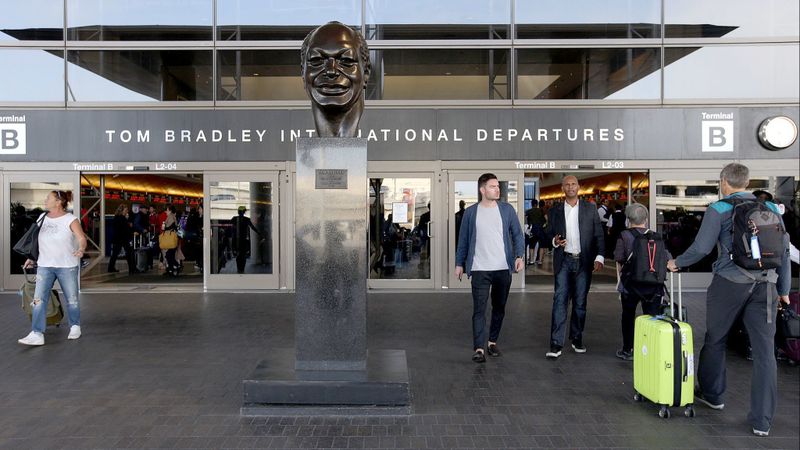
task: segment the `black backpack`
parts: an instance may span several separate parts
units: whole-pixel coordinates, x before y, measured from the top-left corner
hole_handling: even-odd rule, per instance
[[[781,267],[783,255],[785,251],[784,239],[786,232],[779,214],[770,209],[764,202],[748,199],[729,198],[721,200],[733,206],[731,231],[733,240],[732,246],[729,250],[731,258],[736,265],[747,270],[762,270],[775,269]],[[760,250],[760,258],[754,258],[753,250],[751,244],[754,236]]]
[[[643,233],[634,229],[625,230],[633,235],[634,239],[632,252],[622,267],[621,277],[626,287],[637,287],[644,288],[651,287],[661,289],[666,279],[667,267],[666,248],[662,237],[659,233],[648,230]]]

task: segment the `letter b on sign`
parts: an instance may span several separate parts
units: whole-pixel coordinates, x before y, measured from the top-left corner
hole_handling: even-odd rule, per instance
[[[26,126],[23,122],[22,124],[0,124],[0,154],[8,155],[15,154],[26,154]]]
[[[702,152],[733,152],[734,148],[734,121],[730,120],[704,120],[702,123]]]

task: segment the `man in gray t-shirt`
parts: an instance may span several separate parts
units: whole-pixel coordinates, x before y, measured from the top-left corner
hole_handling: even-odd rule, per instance
[[[460,279],[465,272],[472,279],[473,313],[473,362],[482,363],[486,361],[484,346],[487,342],[486,338],[485,321],[486,305],[491,291],[492,307],[492,315],[487,348],[489,355],[497,357],[501,354],[496,344],[502,324],[513,272],[520,272],[524,267],[525,238],[515,210],[510,204],[500,201],[500,184],[495,174],[482,174],[478,181],[482,201],[471,206],[464,211],[457,247],[455,275]]]

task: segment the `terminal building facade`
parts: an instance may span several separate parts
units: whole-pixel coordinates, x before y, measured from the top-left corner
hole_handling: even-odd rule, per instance
[[[535,201],[546,208],[559,199],[561,176],[574,173],[581,181],[581,197],[613,207],[639,201],[649,207],[651,227],[665,234],[673,254],[680,254],[691,242],[707,205],[719,198],[718,177],[721,166],[736,160],[751,167],[752,189],[768,190],[782,205],[794,245],[799,245],[800,115],[800,8],[796,0],[642,0],[638,1],[468,0],[292,0],[161,0],[125,2],[94,0],[0,1],[0,202],[0,289],[17,290],[22,280],[21,261],[10,249],[42,208],[45,194],[54,188],[74,192],[73,208],[91,241],[81,279],[82,289],[120,291],[150,287],[177,290],[294,290],[294,235],[295,140],[314,134],[310,110],[300,76],[300,45],[312,28],[334,19],[362,31],[369,47],[372,67],[361,131],[369,150],[370,290],[436,291],[468,289],[469,284],[454,277],[457,211],[477,201],[477,177],[491,171],[501,180],[502,197],[516,208],[521,222]],[[158,268],[158,218],[153,219],[137,246],[152,247],[154,267],[136,275],[108,272],[113,214],[119,205],[163,207],[173,204],[184,217],[181,245],[183,272],[177,277],[163,277]],[[552,278],[547,261],[513,277],[516,290],[551,290]],[[690,269],[684,282],[698,288],[708,283],[712,256]],[[616,277],[609,263],[594,283],[613,287]],[[243,232],[231,220],[242,209],[253,225]]]

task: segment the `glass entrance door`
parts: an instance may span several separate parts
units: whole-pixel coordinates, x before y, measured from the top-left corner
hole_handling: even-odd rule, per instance
[[[71,191],[73,195],[73,201],[68,204],[68,211],[78,217],[79,213],[78,202],[79,196],[75,189],[79,186],[77,173],[39,173],[8,173],[4,174],[3,193],[4,208],[7,214],[3,214],[4,220],[2,233],[4,242],[2,255],[4,272],[3,276],[5,289],[15,289],[22,285],[24,278],[22,266],[26,259],[12,251],[14,245],[44,211],[44,201],[49,192],[54,190]]]
[[[450,217],[448,221],[448,254],[447,279],[449,288],[454,289],[467,289],[471,288],[470,280],[464,275],[461,281],[454,275],[457,244],[459,218],[461,209],[465,209],[480,201],[477,180],[484,172],[449,172],[448,210]],[[523,206],[524,196],[521,190],[524,185],[524,174],[520,172],[492,172],[497,176],[500,183],[501,195],[501,201],[509,203],[515,208],[521,227],[523,223]],[[513,275],[512,284],[512,289],[524,288],[524,271]]]
[[[396,173],[369,173],[369,237],[370,267],[368,288],[433,288],[435,263],[438,259],[435,242],[437,238],[433,211],[440,206],[432,202],[433,196],[433,175],[425,173],[400,174]]]
[[[278,176],[276,172],[256,173],[206,173],[204,192],[206,203],[204,215],[204,230],[209,230],[204,236],[204,273],[207,289],[277,289],[279,284],[278,271],[279,252],[278,229]]]

